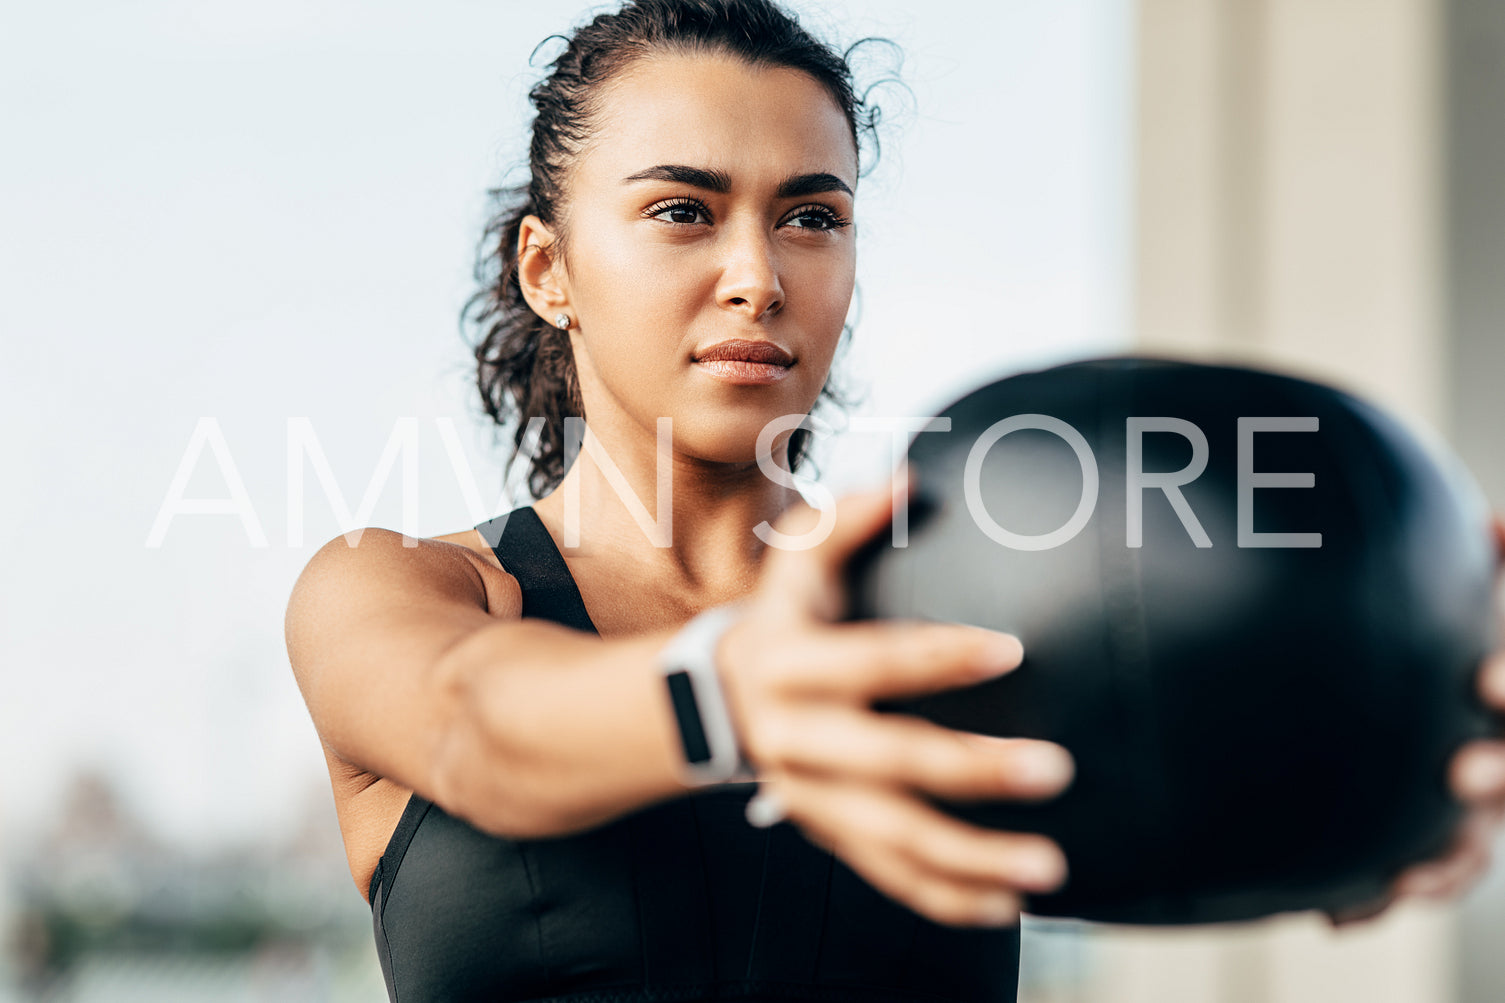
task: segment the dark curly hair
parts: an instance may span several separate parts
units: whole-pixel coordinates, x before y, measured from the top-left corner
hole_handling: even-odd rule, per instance
[[[553,228],[563,251],[563,180],[567,167],[589,137],[594,101],[601,87],[635,61],[656,50],[726,53],[756,66],[793,68],[807,73],[827,89],[847,118],[856,148],[868,137],[876,157],[878,109],[855,89],[849,60],[867,38],[840,53],[810,35],[773,0],[635,0],[614,13],[601,15],[576,30],[529,97],[536,113],[531,126],[527,184],[490,190],[497,208],[482,234],[474,275],[481,288],[465,303],[460,323],[475,323],[480,335],[473,345],[477,383],[485,412],[500,427],[516,422],[509,468],[522,451],[529,417],[543,417],[541,436],[532,451],[527,485],[536,499],[554,489],[565,474],[564,417],[584,417],[569,334],[537,316],[526,302],[517,276],[517,243],[522,220],[531,213]],[[801,427],[790,436],[790,467],[797,467],[809,449],[810,431]],[[849,403],[828,379],[819,399],[842,407]],[[850,331],[844,330],[840,345],[846,344]]]

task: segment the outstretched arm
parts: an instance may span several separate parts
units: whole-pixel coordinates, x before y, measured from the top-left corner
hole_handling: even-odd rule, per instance
[[[520,615],[520,593],[492,581],[453,546],[433,540],[405,548],[398,534],[369,529],[358,549],[336,539],[316,556],[294,590],[287,621],[288,650],[300,687],[326,749],[345,763],[408,788],[485,831],[514,838],[542,838],[581,831],[685,791],[675,767],[678,737],[657,656],[672,632],[605,639]],[[718,646],[718,668],[745,748],[765,787],[783,800],[789,821],[886,895],[937,922],[965,926],[1017,922],[1021,892],[1051,892],[1066,876],[1060,848],[1042,836],[977,828],[930,807],[930,797],[1035,800],[1057,794],[1071,780],[1071,759],[1058,745],[1030,739],[982,741],[920,719],[876,712],[871,702],[965,685],[1014,669],[1023,657],[1017,640],[975,627],[931,622],[839,622],[844,603],[841,568],[854,549],[889,525],[894,491],[889,486],[838,501],[833,533],[810,549],[768,554],[757,588]],[[799,505],[779,519],[778,532],[797,538],[814,524],[814,511]]]

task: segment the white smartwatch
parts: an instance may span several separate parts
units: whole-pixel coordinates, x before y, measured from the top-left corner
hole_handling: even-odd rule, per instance
[[[740,617],[741,609],[736,604],[712,608],[691,619],[660,653],[660,663],[681,742],[683,760],[678,764],[682,782],[689,787],[753,781],[757,775],[744,757],[727,706],[715,660],[715,651],[722,634]]]

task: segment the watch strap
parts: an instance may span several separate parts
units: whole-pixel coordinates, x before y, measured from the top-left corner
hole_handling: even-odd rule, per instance
[[[754,780],[755,772],[743,756],[739,739],[727,705],[714,653],[722,635],[741,615],[741,609],[735,604],[712,608],[693,617],[661,652],[660,662],[680,740],[682,758],[679,763],[681,781],[692,787]]]

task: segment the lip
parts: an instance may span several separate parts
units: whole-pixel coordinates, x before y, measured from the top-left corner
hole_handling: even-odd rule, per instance
[[[770,341],[756,341],[741,339],[733,339],[717,343],[696,353],[693,359],[697,362],[741,362],[767,364],[787,368],[796,361],[787,351]]]
[[[716,379],[738,385],[769,385],[784,380],[795,361],[787,351],[772,342],[733,339],[718,343],[696,353],[693,360],[701,370]]]

